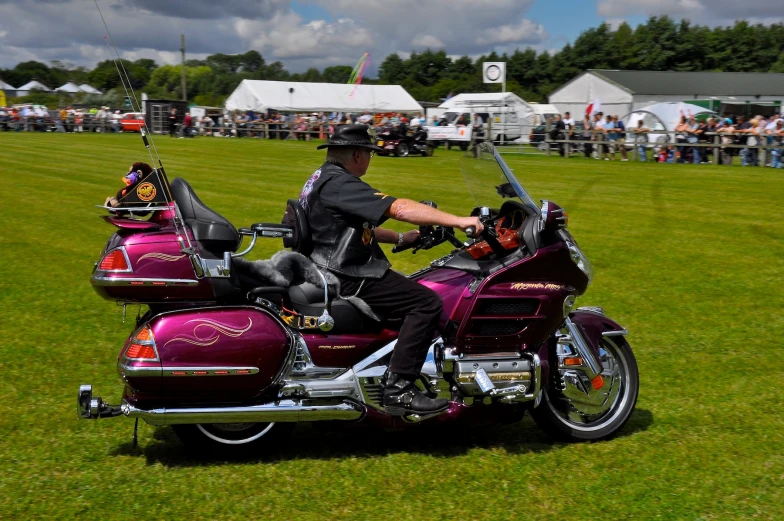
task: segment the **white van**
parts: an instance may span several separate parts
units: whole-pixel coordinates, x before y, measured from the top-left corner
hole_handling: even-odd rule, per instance
[[[513,93],[463,93],[448,99],[437,108],[444,111],[442,116],[449,125],[454,125],[455,121],[462,115],[466,121],[473,121],[474,114],[478,114],[486,124],[490,121],[489,126],[493,142],[511,142],[520,141],[527,142],[533,123],[534,111],[529,104]]]
[[[529,104],[534,112],[534,118],[533,122],[534,126],[545,124],[549,119],[553,119],[557,115],[561,115],[560,111],[552,104],[543,104],[532,102]],[[574,115],[571,116],[574,120]]]

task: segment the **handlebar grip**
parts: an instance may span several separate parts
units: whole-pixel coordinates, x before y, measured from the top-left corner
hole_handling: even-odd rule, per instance
[[[411,245],[401,246],[396,246],[392,248],[392,253],[399,253],[406,250],[410,249],[416,244],[409,244]]]
[[[467,228],[466,228],[465,232],[466,236],[470,238],[474,238],[476,234],[476,228],[472,226],[471,226]]]

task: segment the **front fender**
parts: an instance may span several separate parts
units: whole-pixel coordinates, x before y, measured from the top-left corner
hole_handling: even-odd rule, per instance
[[[582,309],[578,309],[574,311],[569,316],[573,323],[577,325],[582,332],[585,340],[598,359],[600,341],[602,336],[624,336],[628,334],[628,331],[613,320],[603,314],[600,310]]]

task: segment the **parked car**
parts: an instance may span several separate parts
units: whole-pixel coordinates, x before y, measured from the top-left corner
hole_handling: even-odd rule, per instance
[[[145,125],[145,122],[143,114],[137,113],[126,113],[122,115],[121,122],[122,132],[140,132],[141,127]]]

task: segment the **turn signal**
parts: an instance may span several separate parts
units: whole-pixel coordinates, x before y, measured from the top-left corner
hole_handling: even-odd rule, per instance
[[[602,388],[604,384],[604,381],[601,375],[597,375],[594,379],[590,380],[592,385],[595,390],[598,390]]]
[[[126,357],[134,359],[142,359],[155,360],[157,357],[153,346],[149,345],[145,345],[134,343],[132,343],[129,347],[126,352]]]
[[[98,269],[102,271],[131,271],[124,253],[120,248],[113,250],[104,256],[99,265]]]
[[[582,365],[583,361],[582,358],[578,357],[572,357],[568,358],[564,358],[564,365],[567,366],[577,366]]]
[[[149,326],[145,325],[131,338],[131,342],[125,353],[125,357],[132,359],[150,360],[155,361],[158,357],[152,332]]]

